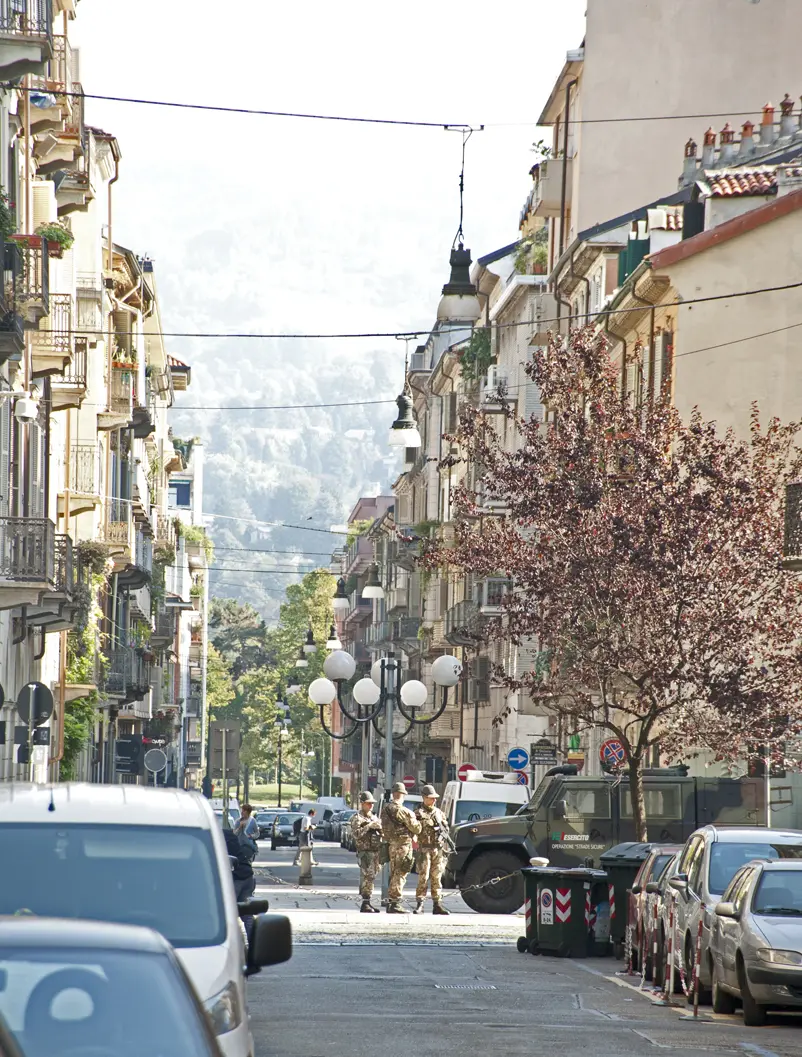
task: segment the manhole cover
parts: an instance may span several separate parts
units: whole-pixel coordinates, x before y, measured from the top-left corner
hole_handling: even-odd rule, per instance
[[[495,985],[487,984],[451,984],[445,985],[439,984],[435,984],[435,989],[458,990],[486,991],[497,989]]]

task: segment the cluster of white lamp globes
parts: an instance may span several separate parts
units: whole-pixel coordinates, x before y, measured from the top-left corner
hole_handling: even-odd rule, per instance
[[[379,659],[372,665],[370,677],[364,677],[355,683],[352,694],[357,706],[356,714],[349,711],[342,699],[342,684],[352,678],[356,669],[356,662],[350,654],[339,649],[329,654],[324,663],[325,676],[314,680],[308,687],[310,701],[319,706],[321,724],[328,735],[338,740],[349,738],[368,723],[372,723],[378,734],[385,736],[377,722],[389,699],[407,722],[406,730],[392,734],[395,741],[406,736],[415,724],[421,725],[431,723],[443,713],[448,704],[448,688],[457,685],[462,672],[462,663],[451,655],[440,656],[432,664],[431,672],[433,681],[443,689],[441,706],[432,714],[417,717],[416,712],[424,707],[428,698],[428,690],[424,682],[410,678],[393,690],[389,689],[387,676],[391,671],[398,675],[401,668],[393,658]],[[324,709],[336,700],[352,727],[338,735],[330,730],[325,721]]]

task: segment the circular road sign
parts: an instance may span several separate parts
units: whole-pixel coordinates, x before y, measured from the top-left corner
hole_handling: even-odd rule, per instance
[[[46,722],[53,715],[54,703],[52,692],[46,685],[40,682],[31,682],[24,686],[20,692],[15,705],[19,716],[23,723],[27,724],[32,723],[35,728]]]
[[[166,754],[160,749],[154,748],[147,751],[144,756],[144,765],[147,770],[153,773],[161,772],[166,768],[167,760]]]
[[[530,757],[526,749],[517,746],[509,751],[507,757],[507,763],[513,770],[520,771],[524,769],[528,766]]]
[[[517,774],[517,779],[516,784],[525,786],[528,785],[528,778],[525,772],[522,771]]]
[[[602,743],[599,752],[601,765],[612,769],[623,766],[626,760],[626,752],[620,740],[614,738],[609,739]]]
[[[472,763],[468,762],[461,764],[457,771],[457,776],[461,782],[467,780],[468,773],[477,769]]]
[[[407,790],[411,790],[416,785],[416,779],[410,775],[406,775],[402,780],[404,785]]]

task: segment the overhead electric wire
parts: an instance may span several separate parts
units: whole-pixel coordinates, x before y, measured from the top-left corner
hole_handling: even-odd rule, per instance
[[[330,552],[295,551],[278,549],[267,549],[240,547],[226,547],[215,544],[215,552],[223,552],[230,551],[239,552],[245,554],[257,553],[272,554],[297,555],[301,557],[310,555],[315,556],[330,557]]]

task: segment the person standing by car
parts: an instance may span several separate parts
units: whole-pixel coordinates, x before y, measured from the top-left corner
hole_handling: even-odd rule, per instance
[[[299,865],[301,849],[305,847],[312,849],[314,841],[314,836],[316,809],[310,808],[307,814],[301,819],[298,836],[298,850],[293,865]],[[312,851],[312,866],[320,865],[314,859],[314,854]]]
[[[378,909],[371,904],[375,878],[379,869],[379,854],[382,836],[382,824],[379,818],[373,813],[374,797],[368,790],[359,795],[359,812],[351,817],[351,831],[353,836],[360,872],[360,881],[359,890],[362,901],[360,911],[364,913],[379,913]]]
[[[233,831],[240,841],[251,853],[251,862],[255,858],[258,852],[257,840],[259,833],[259,827],[253,815],[253,807],[249,804],[242,804],[240,817],[234,827]]]
[[[448,832],[446,818],[436,805],[437,793],[432,785],[424,785],[421,790],[423,802],[415,813],[421,827],[415,859],[418,878],[416,893],[417,906],[413,913],[418,914],[424,913],[424,904],[428,884],[430,884],[434,915],[447,915],[451,913],[443,906],[441,879],[446,863],[446,836]]]
[[[412,812],[402,804],[407,790],[401,782],[393,784],[391,791],[392,800],[383,807],[381,817],[384,838],[388,846],[388,857],[390,872],[387,913],[401,914],[405,912],[400,901],[405,882],[414,862],[412,841],[421,831],[421,825]]]

